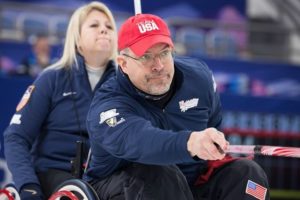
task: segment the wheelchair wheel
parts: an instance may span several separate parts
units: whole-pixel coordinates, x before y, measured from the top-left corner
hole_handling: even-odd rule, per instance
[[[14,186],[10,184],[5,187],[5,188],[0,190],[0,200],[20,200],[20,197],[18,192]]]
[[[72,179],[64,182],[56,188],[54,195],[53,193],[49,199],[50,200],[55,200],[66,199],[65,197],[69,198],[71,200],[99,200],[99,199],[94,189],[87,183],[82,180],[78,179]]]

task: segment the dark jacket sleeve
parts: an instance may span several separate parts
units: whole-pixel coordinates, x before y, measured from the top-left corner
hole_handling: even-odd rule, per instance
[[[167,165],[181,163],[194,162],[194,161],[187,150],[187,141],[190,135],[191,131],[180,131],[176,132],[169,130],[163,130],[153,126],[150,121],[140,115],[136,109],[137,103],[131,102],[124,97],[115,97],[104,100],[100,97],[94,99],[94,100],[89,113],[87,122],[87,126],[90,138],[94,158],[98,157],[101,153],[98,149],[103,149],[112,155],[119,158],[134,162],[149,164]]]
[[[51,99],[52,89],[49,74],[45,73],[38,77],[35,81],[25,93],[17,107],[17,112],[13,116],[9,125],[4,133],[4,147],[5,155],[9,169],[12,173],[14,182],[19,190],[24,184],[33,183],[39,184],[39,182],[34,169],[30,152],[33,145],[41,133],[41,128],[49,111]]]

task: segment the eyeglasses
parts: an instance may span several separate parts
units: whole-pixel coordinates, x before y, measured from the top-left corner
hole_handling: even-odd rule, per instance
[[[140,62],[145,66],[152,66],[154,64],[156,56],[157,57],[160,59],[161,63],[165,63],[169,61],[170,61],[174,54],[173,50],[169,49],[167,49],[157,54],[147,53],[146,53],[142,56],[138,58],[133,57],[127,54],[121,54],[123,55],[130,58]]]

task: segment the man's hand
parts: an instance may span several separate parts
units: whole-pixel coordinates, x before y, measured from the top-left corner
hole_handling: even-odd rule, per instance
[[[43,196],[40,186],[36,184],[27,184],[23,186],[20,192],[20,196],[21,200],[43,200]]]
[[[206,160],[219,160],[223,159],[225,155],[224,152],[229,144],[229,143],[225,138],[223,133],[214,128],[208,128],[200,132],[196,131],[191,133],[190,137],[187,143],[187,147],[189,152],[190,152],[191,156],[196,156],[201,159]]]

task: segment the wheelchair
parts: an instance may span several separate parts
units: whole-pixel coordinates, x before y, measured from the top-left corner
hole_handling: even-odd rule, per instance
[[[70,179],[60,184],[55,191],[48,200],[60,200],[62,199],[67,200],[65,199],[72,200],[99,200],[99,199],[94,189],[86,182],[80,179]],[[5,187],[5,188],[0,190],[0,200],[21,200],[18,192],[15,187],[11,184],[10,184]]]
[[[86,182],[80,179],[71,179],[64,182],[60,185],[58,186],[56,190],[51,196],[49,199],[50,200],[57,200],[69,198],[71,200],[99,200],[99,199],[94,189]]]
[[[83,171],[82,167],[82,163],[77,161],[81,160],[81,157],[77,157],[74,164],[75,166],[75,173],[76,173],[75,177],[79,177],[80,178],[76,178],[68,180],[67,180],[62,183],[55,189],[54,193],[50,196],[49,200],[61,200],[59,199],[68,200],[99,200],[99,198],[95,190],[88,183],[81,179],[80,179]],[[8,184],[4,189],[0,189],[0,200],[20,200],[20,198],[19,194],[17,190],[14,186],[13,184]],[[90,158],[91,151],[88,152],[88,156],[87,162]],[[88,162],[84,165],[84,169],[85,171],[87,164],[88,166]],[[81,155],[82,151],[80,150],[77,155]],[[81,145],[80,143],[79,146]]]
[[[20,198],[19,194],[17,190],[14,186],[13,184],[8,184],[4,189],[0,189],[0,200],[20,200]]]

